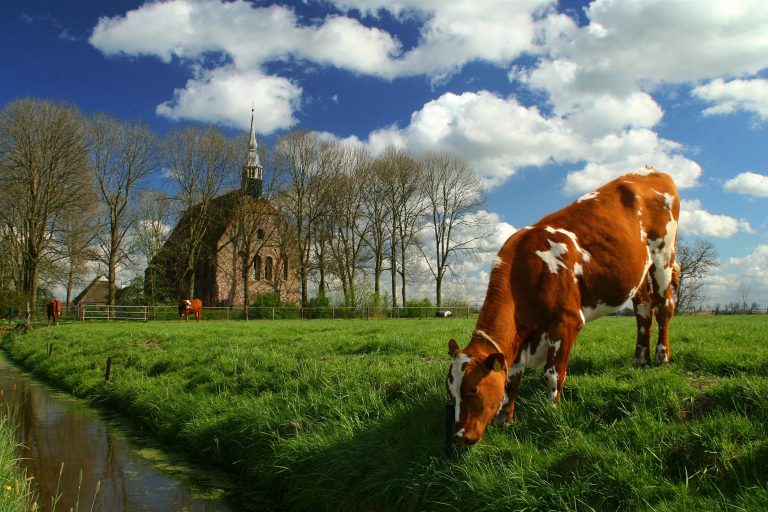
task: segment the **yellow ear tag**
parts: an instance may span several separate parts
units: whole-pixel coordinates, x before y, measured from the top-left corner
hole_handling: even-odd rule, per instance
[[[501,369],[501,365],[497,358],[494,363],[493,369],[496,371],[500,371]]]

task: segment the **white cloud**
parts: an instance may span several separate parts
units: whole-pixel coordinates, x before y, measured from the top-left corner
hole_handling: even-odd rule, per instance
[[[448,93],[428,103],[412,114],[410,123],[405,127],[392,126],[372,132],[368,138],[369,147],[375,154],[390,145],[419,152],[433,150],[452,152],[466,159],[491,187],[496,185],[526,166],[539,166],[554,162],[565,163],[586,162],[583,168],[568,175],[565,190],[566,194],[578,194],[591,190],[615,177],[648,164],[670,173],[680,188],[695,186],[701,173],[699,165],[681,155],[682,147],[674,142],[659,138],[655,132],[641,127],[604,135],[627,124],[651,124],[660,118],[660,110],[647,95],[638,94],[626,103],[607,99],[594,103],[616,111],[615,121],[608,121],[592,130],[581,130],[597,112],[586,111],[572,117],[546,116],[535,107],[525,107],[512,98],[503,98],[486,91],[468,92],[459,95]],[[633,104],[639,114],[618,114],[622,108],[630,110]],[[591,134],[601,134],[594,140]]]
[[[704,110],[704,115],[716,115],[729,114],[740,110],[754,112],[763,120],[768,119],[768,79],[757,79],[745,80],[739,79],[728,81],[721,79],[716,79],[707,84],[696,87],[691,94],[715,105]]]
[[[683,83],[730,75],[753,75],[768,65],[768,33],[764,30],[768,19],[768,3],[758,0],[720,2],[716,0],[696,2],[695,9],[688,0],[660,0],[641,2],[616,2],[608,0],[597,0],[584,9],[590,24],[578,29],[558,18],[541,22],[541,52],[545,57],[532,72],[521,74],[520,78],[531,85],[548,91],[558,111],[565,112],[577,106],[585,96],[607,94],[624,95],[638,89],[649,90],[663,83]]]
[[[740,232],[755,233],[747,221],[743,219],[738,219],[725,215],[713,214],[703,209],[701,201],[696,199],[692,200],[681,199],[681,206],[679,224],[679,229],[682,234],[697,236],[707,236],[721,238],[729,238]]]
[[[765,285],[768,285],[768,244],[761,244],[751,253],[742,258],[732,257],[729,259],[729,263],[743,270],[743,275],[764,280]]]
[[[566,193],[575,195],[590,191],[621,175],[647,165],[670,174],[679,188],[687,188],[695,186],[702,170],[699,165],[681,154],[682,146],[674,142],[659,138],[658,134],[648,129],[634,129],[623,132],[609,135],[593,141],[584,151],[583,159],[588,161],[583,168],[568,174],[565,187]]]
[[[724,185],[724,191],[758,197],[768,197],[768,176],[766,176],[751,172],[744,172],[729,180]]]
[[[173,99],[158,106],[156,110],[158,114],[173,119],[191,119],[227,125],[243,127],[250,120],[243,114],[246,110],[243,103],[258,99],[252,105],[254,109],[254,122],[258,124],[259,133],[267,133],[291,127],[297,121],[292,114],[300,102],[301,88],[284,78],[264,75],[258,70],[243,72],[227,67],[203,73],[199,78],[189,80],[184,88],[175,90]]]

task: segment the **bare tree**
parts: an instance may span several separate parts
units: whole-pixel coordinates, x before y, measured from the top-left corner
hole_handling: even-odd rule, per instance
[[[100,260],[106,266],[109,286],[108,303],[115,304],[117,266],[129,258],[126,236],[130,231],[136,219],[133,208],[136,194],[140,191],[144,179],[159,167],[158,143],[153,135],[144,124],[120,122],[104,114],[96,114],[89,126],[88,139],[92,165],[99,193],[99,199],[102,207],[104,232],[99,238],[101,250]]]
[[[446,272],[451,271],[451,260],[463,255],[472,255],[480,243],[492,234],[488,229],[488,221],[478,213],[484,202],[481,179],[465,161],[454,156],[443,153],[428,153],[421,159],[423,170],[424,188],[427,204],[425,215],[432,234],[433,252],[423,254],[435,281],[436,306],[442,306],[442,287]]]
[[[91,189],[87,153],[83,135],[83,118],[74,108],[41,100],[21,99],[6,105],[0,112],[0,184],[0,215],[5,225],[13,226],[21,243],[21,291],[35,304],[41,264],[50,252],[61,214],[78,208],[86,192]]]
[[[139,193],[136,201],[138,214],[133,227],[132,239],[133,245],[132,251],[144,257],[147,263],[145,274],[145,289],[148,293],[150,304],[155,304],[155,296],[158,279],[159,263],[153,259],[160,252],[171,231],[170,223],[171,219],[171,200],[165,192],[154,190],[144,190]]]
[[[751,291],[751,283],[742,277],[739,281],[737,287],[737,296],[739,297],[741,310],[746,313],[751,310],[749,302],[749,299]]]
[[[182,214],[180,228],[185,231],[180,247],[180,262],[182,286],[182,293],[189,297],[193,297],[195,292],[196,267],[209,225],[218,213],[211,208],[212,202],[226,187],[233,185],[233,178],[238,175],[239,153],[241,149],[233,141],[226,138],[218,129],[210,128],[203,130],[191,126],[173,131],[167,139],[167,153],[169,173],[175,190],[175,199]]]
[[[363,149],[351,147],[341,147],[343,161],[341,171],[335,176],[334,187],[336,198],[330,205],[329,217],[331,226],[328,246],[333,260],[333,272],[340,281],[345,304],[354,306],[357,302],[357,286],[364,262],[368,259],[366,239],[370,230],[371,220],[367,215],[364,189],[367,185],[365,178],[369,157]]]
[[[361,172],[361,178],[366,186],[362,187],[363,199],[366,211],[365,215],[369,221],[369,229],[367,235],[363,240],[369,247],[373,268],[374,298],[377,306],[381,295],[381,275],[384,270],[388,244],[388,229],[391,224],[390,220],[391,210],[387,206],[386,202],[382,200],[386,193],[386,171],[387,167],[385,156],[381,156],[370,162]]]
[[[95,204],[90,208],[86,208],[76,211],[70,211],[63,215],[56,238],[57,242],[55,250],[63,268],[64,283],[66,290],[65,302],[67,306],[71,304],[73,288],[83,284],[88,280],[90,272],[88,264],[97,260],[98,256],[94,243],[98,233],[99,221]]]
[[[416,235],[420,228],[419,221],[426,205],[423,196],[421,172],[421,164],[404,152],[390,147],[382,156],[380,169],[384,192],[382,199],[389,209],[389,249],[392,297],[392,306],[397,306],[397,275],[401,278],[400,295],[403,307],[407,301],[408,253],[418,242]]]
[[[334,162],[335,156],[334,142],[322,140],[316,133],[304,131],[294,131],[283,135],[276,142],[273,153],[273,165],[276,172],[280,174],[285,183],[275,198],[275,202],[284,214],[290,226],[294,230],[299,258],[299,275],[302,305],[308,303],[308,280],[311,269],[313,244],[319,222],[327,213],[328,202],[333,200],[330,176],[335,170]]]
[[[680,287],[677,295],[676,312],[692,311],[695,307],[705,299],[703,290],[704,278],[708,272],[719,265],[717,253],[714,246],[710,241],[698,239],[692,245],[680,239],[677,247],[676,260],[680,267]]]

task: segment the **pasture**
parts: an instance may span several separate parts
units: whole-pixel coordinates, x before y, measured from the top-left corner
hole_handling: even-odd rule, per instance
[[[671,324],[672,365],[642,370],[631,366],[635,341],[633,318],[603,318],[587,325],[574,346],[561,406],[555,410],[546,399],[541,370],[527,370],[521,388],[515,424],[490,428],[481,444],[450,459],[443,454],[445,379],[448,367],[447,340],[453,336],[464,346],[474,325],[474,320],[339,320],[177,323],[72,323],[5,337],[3,347],[20,363],[57,386],[124,415],[158,441],[230,472],[239,481],[244,508],[299,510],[765,510],[768,497],[768,318],[759,315],[730,317],[678,317]],[[106,357],[112,356],[111,380],[104,382]]]

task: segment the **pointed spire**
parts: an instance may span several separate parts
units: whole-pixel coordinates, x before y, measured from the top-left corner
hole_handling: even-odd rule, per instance
[[[254,122],[254,109],[252,106],[251,112],[252,112],[250,128],[249,138],[248,153],[247,157],[246,166],[251,167],[261,167],[260,165],[255,135]]]
[[[254,120],[254,108],[252,105],[251,114],[252,112],[249,136],[249,140],[245,164],[242,171],[243,189],[247,194],[255,198],[261,198],[262,194],[262,175],[263,169],[260,163],[255,133]]]

